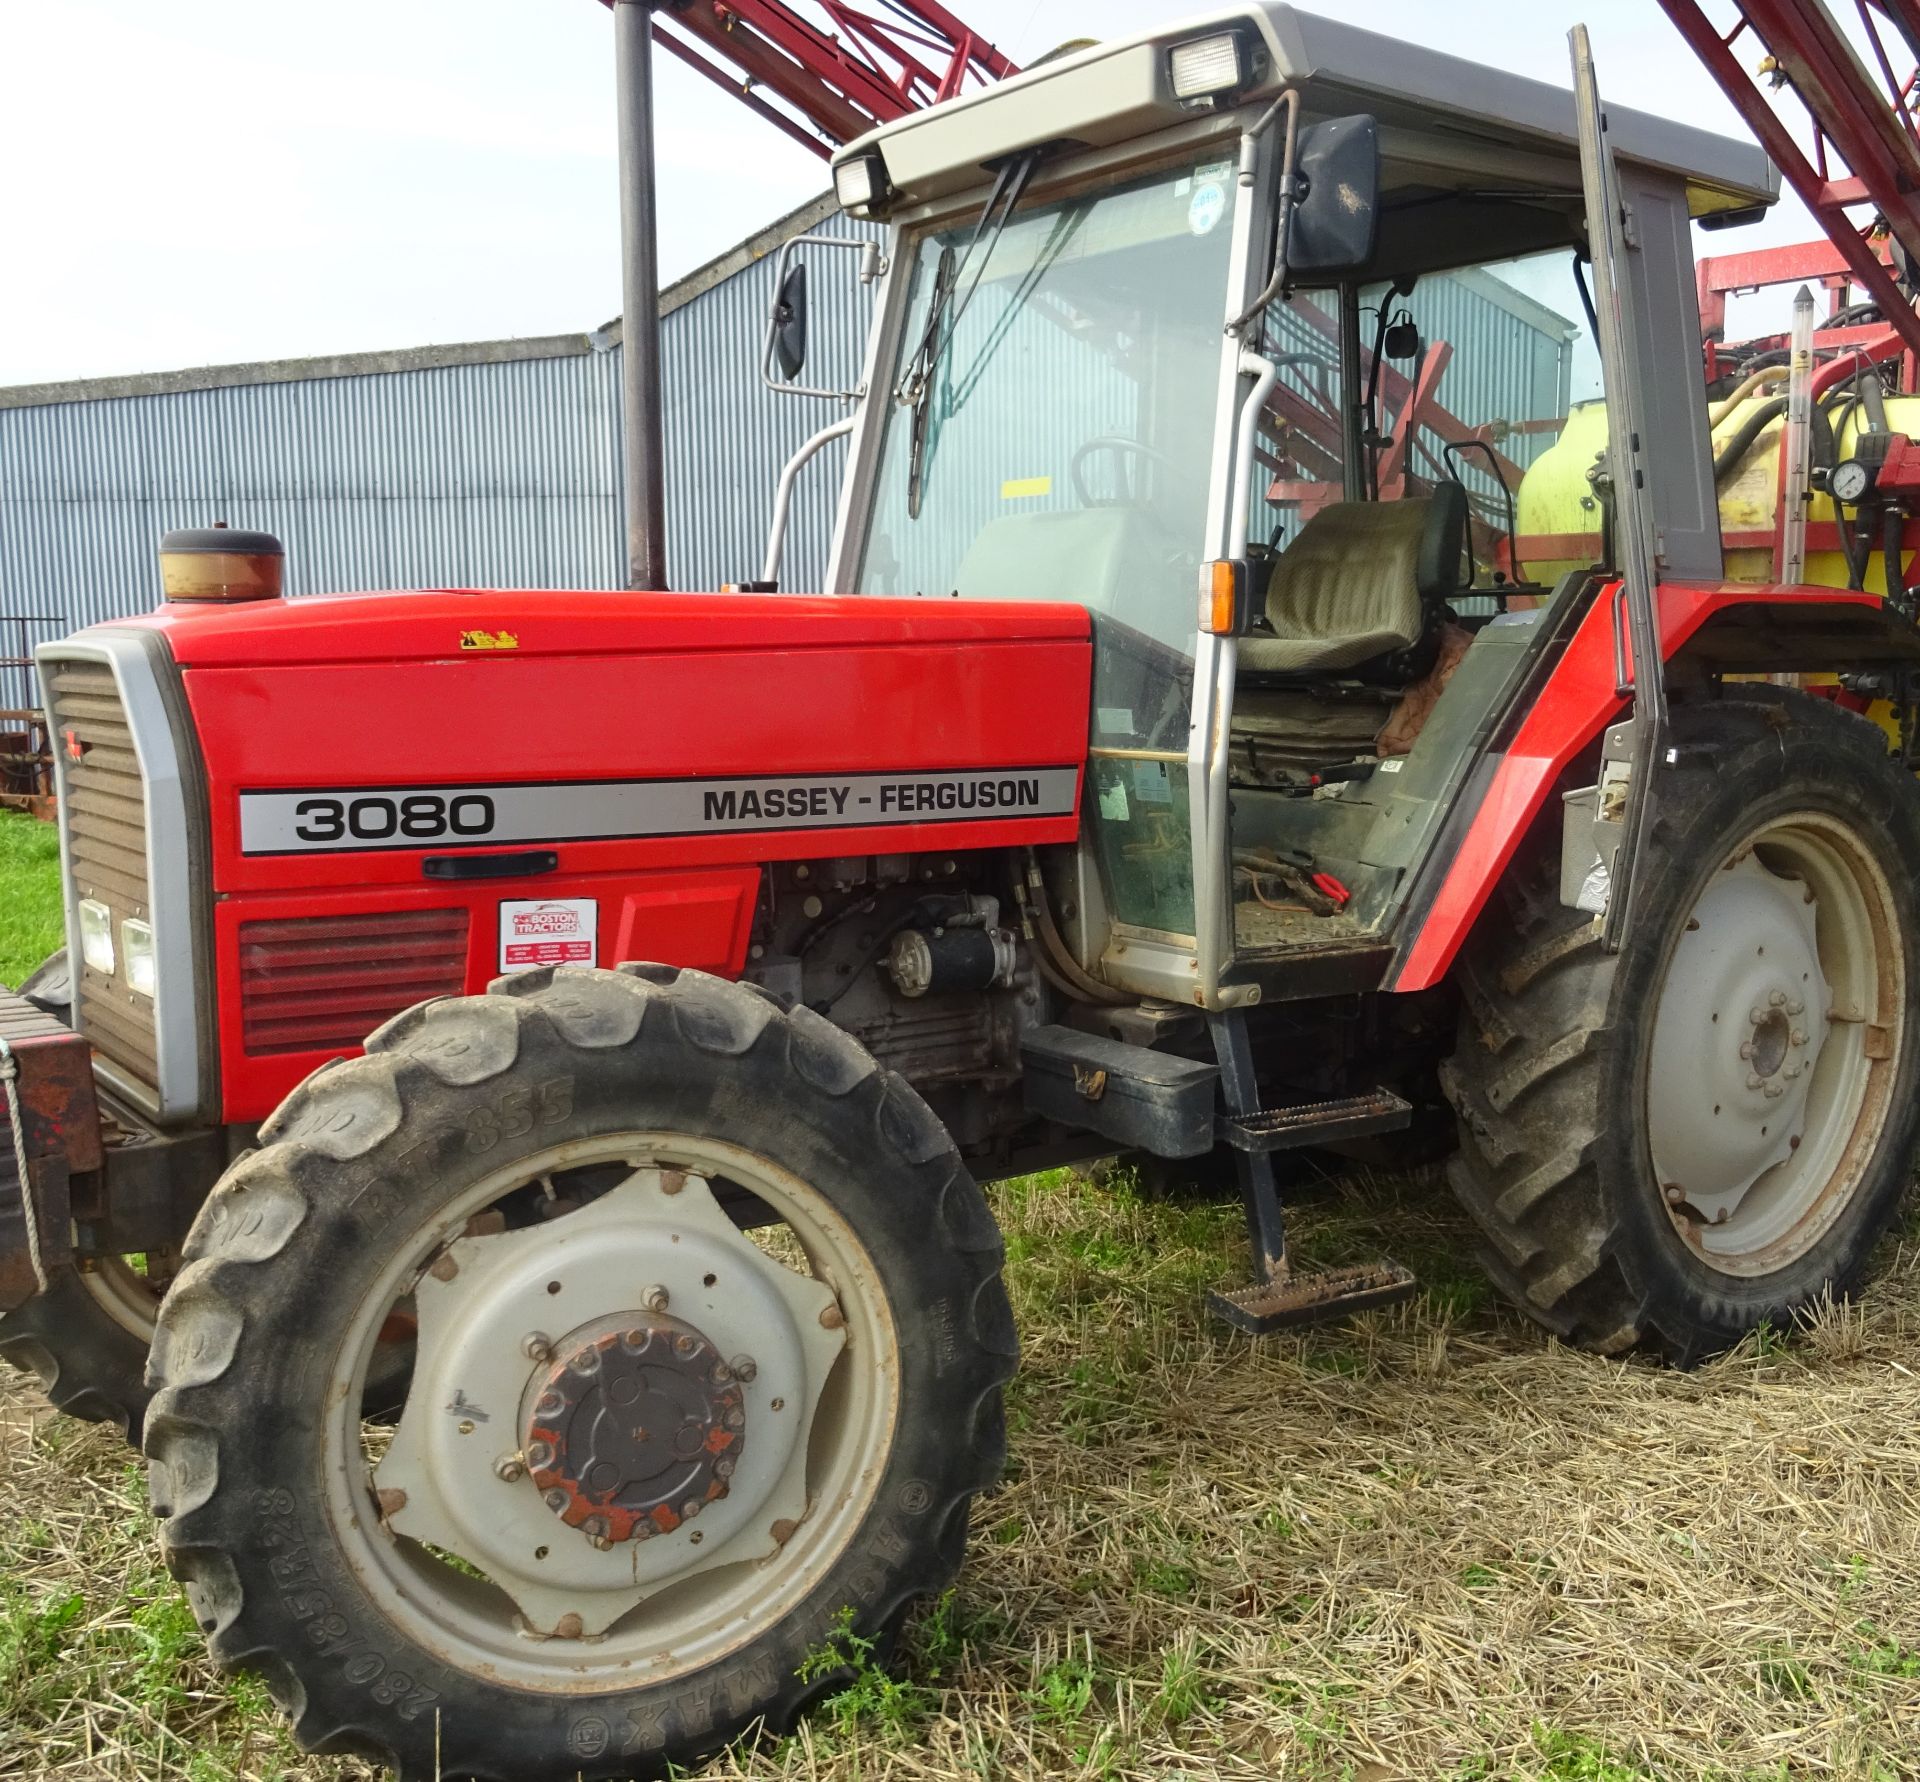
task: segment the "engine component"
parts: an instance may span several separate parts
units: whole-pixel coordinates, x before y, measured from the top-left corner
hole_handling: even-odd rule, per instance
[[[1017,967],[1016,943],[1011,931],[995,927],[956,927],[931,930],[907,928],[894,935],[885,968],[901,995],[915,999],[930,994],[980,991],[1011,986]]]

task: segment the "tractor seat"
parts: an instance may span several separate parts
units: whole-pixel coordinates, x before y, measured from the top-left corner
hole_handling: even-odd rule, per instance
[[[1311,517],[1273,565],[1267,588],[1264,618],[1271,631],[1253,630],[1239,639],[1239,669],[1251,674],[1297,676],[1349,670],[1409,651],[1427,635],[1440,607],[1460,590],[1467,517],[1465,489],[1449,481],[1423,497],[1387,502],[1344,501],[1328,505]]]

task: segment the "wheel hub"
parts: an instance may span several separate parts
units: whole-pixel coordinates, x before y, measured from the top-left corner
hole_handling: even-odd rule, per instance
[[[642,1166],[613,1190],[551,1224],[456,1237],[416,1286],[419,1331],[412,1385],[398,1426],[370,1481],[387,1531],[460,1558],[511,1596],[528,1631],[542,1637],[597,1635],[652,1593],[710,1568],[772,1558],[808,1516],[807,1443],[822,1391],[848,1336],[833,1287],[778,1263],[731,1222],[702,1178],[680,1169]]]
[[[700,1328],[664,1313],[631,1311],[581,1325],[553,1347],[553,1361],[530,1381],[522,1422],[523,1456],[546,1507],[599,1546],[671,1533],[729,1491],[745,1442],[744,1392],[735,1370]]]
[[[1717,874],[1697,903],[1672,956],[1655,1014],[1648,1092],[1649,1133],[1654,1166],[1669,1208],[1712,1226],[1728,1222],[1759,1178],[1791,1156],[1805,1136],[1809,1090],[1827,1032],[1831,995],[1817,949],[1817,908],[1810,885],[1772,872],[1750,851]]]

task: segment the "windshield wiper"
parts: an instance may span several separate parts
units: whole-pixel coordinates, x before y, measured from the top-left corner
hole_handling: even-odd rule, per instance
[[[919,516],[930,415],[930,392],[941,356],[981,283],[995,247],[1037,166],[1042,152],[1037,147],[1005,160],[997,170],[995,183],[962,256],[955,262],[951,245],[943,248],[922,336],[907,363],[895,392],[896,401],[912,410],[911,451],[908,476],[908,513],[913,519]],[[977,251],[981,257],[965,296],[954,306],[954,294]]]

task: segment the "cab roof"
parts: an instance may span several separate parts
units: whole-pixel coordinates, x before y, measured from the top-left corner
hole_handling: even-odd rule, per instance
[[[1007,80],[886,124],[838,150],[835,163],[878,150],[893,190],[884,210],[898,209],[977,186],[997,158],[1037,144],[1071,142],[1095,149],[1120,144],[1194,118],[1195,109],[1173,97],[1167,52],[1184,42],[1236,27],[1258,34],[1266,49],[1266,68],[1235,102],[1258,99],[1295,85],[1313,117],[1367,111],[1381,120],[1386,161],[1402,160],[1411,176],[1424,148],[1577,163],[1577,126],[1572,91],[1276,2],[1222,8],[1045,62]],[[1695,217],[1773,204],[1779,194],[1778,173],[1757,145],[1608,103],[1609,137],[1618,156],[1682,180]]]

